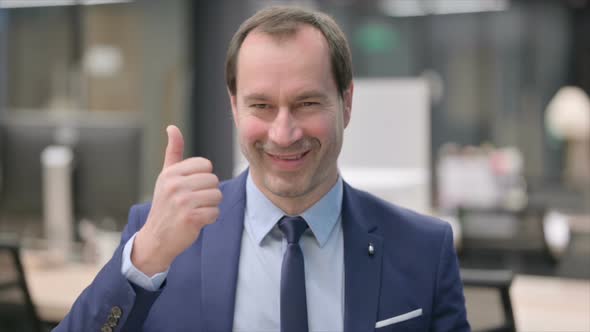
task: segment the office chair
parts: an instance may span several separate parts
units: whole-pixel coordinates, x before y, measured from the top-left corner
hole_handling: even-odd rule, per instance
[[[20,247],[16,241],[0,240],[0,332],[16,331],[31,332],[43,332],[43,326],[41,321],[38,316],[27,286],[24,269],[20,257]]]
[[[462,269],[461,273],[464,286],[468,319],[474,332],[516,332],[515,320],[510,295],[510,288],[513,279],[513,275],[512,271],[504,270],[482,270]]]

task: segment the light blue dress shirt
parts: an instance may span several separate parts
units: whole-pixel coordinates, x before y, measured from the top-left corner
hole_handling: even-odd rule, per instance
[[[280,332],[280,281],[282,260],[287,244],[276,224],[285,213],[271,202],[256,186],[248,175],[246,186],[246,204],[244,226],[242,237],[236,293],[233,332]],[[341,211],[343,192],[343,183],[340,177],[333,188],[319,201],[300,215],[307,221],[309,228],[299,241],[304,256],[309,332],[334,332],[343,330],[344,306],[344,270],[343,237],[341,222]],[[130,257],[134,236],[126,243],[123,253],[122,273],[132,282],[148,290],[157,290],[165,280],[168,270],[150,278],[134,267]]]

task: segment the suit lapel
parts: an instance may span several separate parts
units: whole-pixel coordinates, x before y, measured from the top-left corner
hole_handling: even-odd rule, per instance
[[[382,247],[383,242],[381,236],[375,233],[377,226],[363,211],[369,207],[361,205],[362,197],[345,182],[343,199],[342,222],[344,241],[345,293],[344,332],[369,331],[374,330],[377,316],[379,293],[381,283]],[[374,250],[374,254],[370,256],[369,251],[370,244]]]
[[[201,305],[205,331],[231,331],[233,323],[236,287],[245,207],[245,185],[247,172],[243,172],[238,178],[229,182],[222,190],[224,198],[220,206],[220,215],[214,224],[206,226],[203,232],[202,261],[202,301]]]

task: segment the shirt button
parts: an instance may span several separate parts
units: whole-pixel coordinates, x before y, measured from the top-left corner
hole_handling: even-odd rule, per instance
[[[118,319],[119,318],[121,317],[122,313],[121,307],[115,306],[113,308],[112,306],[111,312],[112,316]]]

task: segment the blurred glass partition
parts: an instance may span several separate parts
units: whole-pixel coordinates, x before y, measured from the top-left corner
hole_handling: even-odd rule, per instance
[[[10,83],[7,87],[7,107],[11,110],[28,109],[43,110],[52,109],[118,111],[137,111],[139,98],[139,67],[141,56],[139,44],[139,17],[137,8],[131,3],[120,4],[119,1],[109,1],[107,5],[102,1],[89,2],[81,1],[1,1],[0,8],[5,18],[6,37],[5,46],[0,57],[4,58],[7,64],[6,79]],[[81,4],[104,4],[99,6],[85,6]]]

